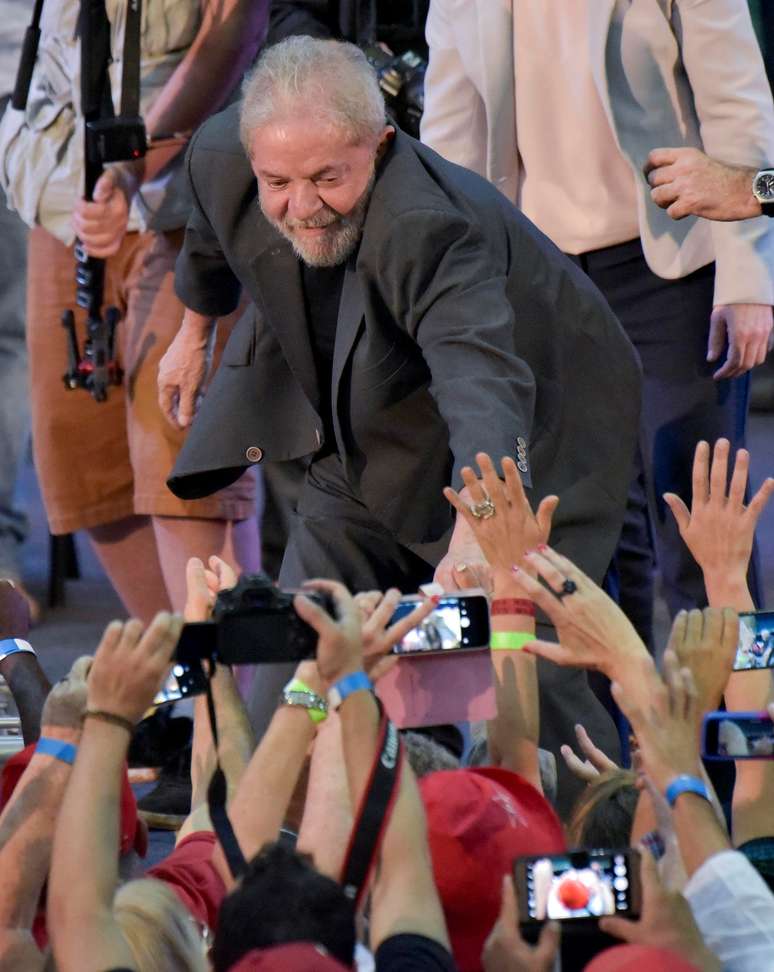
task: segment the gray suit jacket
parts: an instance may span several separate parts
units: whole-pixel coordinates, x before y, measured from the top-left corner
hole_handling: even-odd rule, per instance
[[[459,471],[479,450],[516,457],[534,502],[552,491],[562,496],[554,533],[559,546],[598,577],[604,571],[618,536],[634,453],[640,395],[640,375],[635,353],[613,314],[591,282],[486,180],[447,161],[399,131],[378,172],[359,249],[346,268],[335,343],[332,392],[336,444],[355,494],[399,540],[407,544],[435,541],[451,526],[451,512],[440,491],[445,484],[460,485]],[[256,182],[237,137],[237,105],[205,122],[193,140],[186,160],[195,200],[176,274],[177,293],[188,307],[213,317],[233,311],[243,286],[257,307],[254,319],[244,318],[233,333],[168,484],[183,499],[205,495],[235,479],[252,460],[286,460],[312,453],[321,445],[320,394],[306,328],[298,264],[288,243],[264,219],[256,202]]]

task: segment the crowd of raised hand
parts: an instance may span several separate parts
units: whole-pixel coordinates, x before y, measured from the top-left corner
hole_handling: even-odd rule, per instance
[[[124,769],[132,733],[167,676],[184,619],[162,612],[145,631],[137,620],[109,624],[93,657],[78,658],[67,677],[50,688],[33,652],[23,648],[5,656],[0,668],[19,705],[27,748],[3,768],[0,826],[0,969],[92,972],[341,968],[504,972],[560,969],[769,970],[774,962],[774,759],[737,760],[734,788],[718,800],[701,759],[702,719],[718,708],[774,714],[772,668],[733,672],[741,611],[754,609],[745,579],[757,520],[774,488],[769,478],[746,504],[749,454],[739,451],[730,470],[729,445],[723,440],[696,448],[691,509],[675,496],[665,496],[681,535],[703,572],[710,606],[678,615],[657,664],[619,607],[558,550],[548,546],[556,496],[545,499],[533,514],[513,462],[478,454],[479,475],[467,468],[462,475],[473,504],[490,498],[498,515],[477,517],[453,489],[446,497],[469,522],[489,565],[485,575],[457,566],[459,586],[484,586],[490,598],[496,712],[463,762],[436,742],[410,732],[396,749],[373,687],[397,660],[389,650],[435,607],[429,598],[395,623],[398,591],[349,593],[339,582],[310,579],[307,588],[333,598],[333,615],[303,593],[295,597],[295,611],[317,634],[316,659],[300,662],[294,681],[316,704],[280,704],[257,747],[231,670],[215,665],[210,684],[217,731],[216,744],[204,695],[195,699],[191,810],[171,855],[145,872],[141,860],[147,839]],[[536,668],[538,661],[601,671],[631,731],[631,768],[616,765],[580,724],[559,755],[586,786],[571,815],[561,821],[551,806],[551,759],[538,749],[540,722]],[[579,849],[625,851],[642,898],[635,909],[575,925],[566,899],[564,921],[529,922],[526,898],[543,892],[514,880],[514,859]],[[214,557],[188,562],[185,622],[209,619],[219,591],[235,586],[232,567]],[[25,601],[9,582],[0,582],[0,640],[26,637]],[[216,769],[223,774],[226,814],[245,868],[234,873],[233,850],[221,843],[220,806],[207,792]],[[347,880],[358,837],[364,834],[368,866],[352,887]],[[394,773],[387,799],[371,804],[380,762]],[[556,640],[541,637],[550,621]]]

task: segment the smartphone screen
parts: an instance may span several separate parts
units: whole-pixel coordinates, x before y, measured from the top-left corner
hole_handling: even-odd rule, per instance
[[[710,760],[751,759],[774,759],[774,724],[766,711],[752,712],[719,712],[708,713],[704,718],[702,756]]]
[[[200,664],[189,665],[176,661],[166,681],[154,698],[153,705],[157,706],[181,700],[202,693],[206,691],[206,676]]]
[[[760,612],[739,613],[739,640],[733,668],[736,671],[751,670],[765,668],[774,668],[774,612],[760,611]]]
[[[519,858],[514,864],[522,921],[596,919],[602,916],[619,914],[630,916],[639,913],[639,856],[637,850],[616,850],[571,851],[563,855]]]
[[[488,647],[490,637],[488,601],[484,594],[455,595],[449,594],[443,596],[434,610],[416,627],[394,646],[393,653],[398,654],[441,652]],[[406,616],[422,601],[419,597],[408,597],[401,600],[391,619],[391,624]]]

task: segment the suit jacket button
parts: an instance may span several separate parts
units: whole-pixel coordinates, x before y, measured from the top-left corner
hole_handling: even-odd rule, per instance
[[[527,445],[525,438],[519,435],[516,440],[517,447],[522,448],[520,449],[525,449]]]
[[[526,473],[528,470],[528,466],[526,462],[524,461],[520,461],[517,463],[517,467],[521,472]]]
[[[245,455],[248,461],[252,463],[260,463],[263,457],[263,450],[256,446],[251,446],[247,448]]]

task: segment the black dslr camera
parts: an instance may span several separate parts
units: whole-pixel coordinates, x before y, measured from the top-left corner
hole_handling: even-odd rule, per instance
[[[318,634],[294,611],[293,602],[296,591],[279,591],[265,574],[243,574],[235,587],[218,594],[211,621],[185,624],[175,652],[175,662],[185,666],[195,666],[205,659],[227,664],[255,664],[275,662],[299,661],[315,657]],[[305,595],[335,617],[334,601],[325,592],[303,591]]]
[[[363,47],[363,52],[375,71],[388,108],[401,128],[413,137],[418,138],[420,131],[420,123],[424,108],[424,81],[427,68],[427,61],[410,49],[399,55],[394,55],[386,45],[373,44]]]

